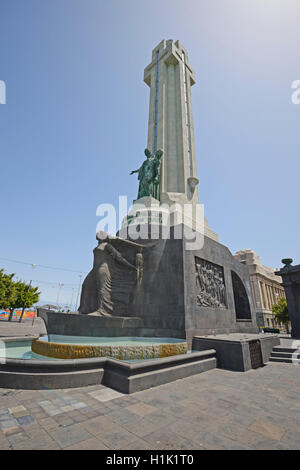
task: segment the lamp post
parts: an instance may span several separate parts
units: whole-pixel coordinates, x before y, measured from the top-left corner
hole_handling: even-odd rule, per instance
[[[71,297],[70,308],[72,312],[73,304],[73,300],[74,292],[75,288],[72,288],[72,295]]]
[[[58,291],[56,304],[59,310],[59,303],[58,305],[60,295],[61,289],[64,285],[63,283],[59,283],[58,286]]]

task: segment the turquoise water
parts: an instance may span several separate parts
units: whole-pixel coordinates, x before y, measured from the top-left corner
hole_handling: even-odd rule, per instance
[[[141,344],[143,345],[162,344],[167,344],[185,342],[185,339],[169,338],[153,338],[131,337],[117,337],[113,338],[109,337],[86,337],[76,336],[54,335],[47,335],[39,338],[39,340],[67,344],[93,345],[122,346],[128,345],[129,346]],[[31,351],[31,340],[24,341],[0,342],[0,358],[9,358],[35,360],[60,360],[60,359],[39,355]],[[137,360],[127,361],[125,362],[138,362],[141,360]],[[5,351],[3,348],[3,343],[5,346]]]
[[[140,344],[145,345],[145,346],[154,344],[158,345],[163,344],[179,343],[187,341],[185,339],[169,338],[162,338],[152,337],[148,338],[140,337],[98,337],[76,336],[56,335],[48,335],[40,337],[39,340],[43,341],[67,344],[89,345],[102,346],[126,346],[124,345],[132,346]]]
[[[31,349],[31,340],[29,341],[17,341],[4,343],[5,345],[5,351],[0,345],[0,357],[9,358],[21,359],[40,360],[59,360],[57,359],[39,355],[32,352]]]

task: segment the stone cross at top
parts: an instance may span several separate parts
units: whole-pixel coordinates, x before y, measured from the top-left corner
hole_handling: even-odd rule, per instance
[[[163,40],[152,51],[152,62],[144,69],[144,81],[150,88],[149,120],[148,125],[148,149],[154,153],[158,148],[163,150],[163,157],[161,175],[161,196],[169,199],[183,202],[187,200],[194,203],[198,203],[198,192],[194,190],[198,183],[196,165],[191,94],[191,87],[195,82],[194,73],[188,62],[188,56],[186,51],[179,41]]]

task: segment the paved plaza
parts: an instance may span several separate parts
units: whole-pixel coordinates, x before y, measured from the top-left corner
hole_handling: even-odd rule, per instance
[[[207,449],[300,449],[300,366],[291,364],[268,363],[265,367],[243,373],[216,369],[131,395],[125,395],[103,386],[94,386],[78,389],[29,391],[0,389],[0,449],[123,449],[174,449],[178,450]]]
[[[35,318],[34,321],[30,318],[24,318],[20,324],[17,319],[13,319],[10,323],[5,319],[0,318],[0,339],[6,337],[16,337],[33,336],[37,336],[48,333],[47,332],[45,325],[41,318]]]

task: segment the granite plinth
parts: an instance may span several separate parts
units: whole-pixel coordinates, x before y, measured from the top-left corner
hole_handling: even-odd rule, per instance
[[[259,334],[231,334],[225,335],[220,334],[220,335],[197,336],[193,338],[193,350],[203,350],[212,348],[216,350],[217,362],[217,367],[224,369],[239,371],[245,371],[264,365],[269,360],[273,347],[280,344],[280,339],[277,335]],[[259,361],[257,362],[253,356],[252,349],[253,342],[256,347],[254,353],[259,355]]]
[[[235,332],[258,333],[258,329],[251,295],[249,271],[248,267],[236,260],[227,247],[212,239],[200,234],[200,244],[191,242],[195,237],[195,233],[188,227],[181,225],[170,228],[170,236],[166,240],[163,227],[157,235],[157,240],[151,237],[151,226],[149,226],[149,238],[145,240],[139,239],[139,243],[154,245],[144,252],[143,271],[143,279],[131,299],[130,311],[133,316],[142,318],[143,324],[140,330],[140,336],[186,337],[190,345],[194,335],[218,334]],[[197,261],[206,263],[205,270],[216,269],[222,274],[223,290],[223,303],[217,301],[199,305],[198,297],[201,292],[201,287],[197,278]],[[127,236],[125,231],[120,231],[119,237]],[[178,233],[184,234],[181,238],[176,238]],[[201,244],[201,235],[204,240]]]
[[[127,336],[139,336],[138,332],[142,326],[142,318],[132,317],[101,317],[78,314],[59,313],[44,309],[38,307],[37,312],[38,317],[43,319],[47,330],[47,334],[51,334],[75,336],[84,336],[99,337],[106,336],[110,337]]]

